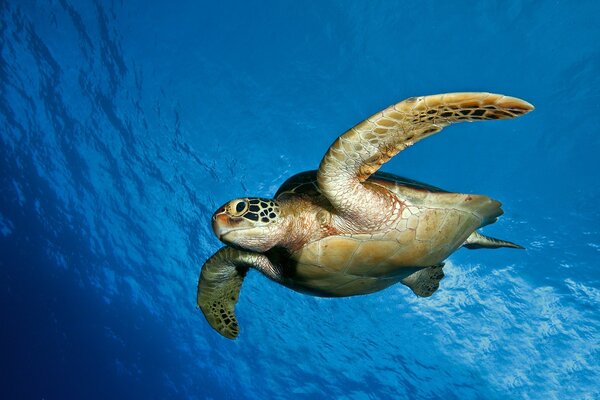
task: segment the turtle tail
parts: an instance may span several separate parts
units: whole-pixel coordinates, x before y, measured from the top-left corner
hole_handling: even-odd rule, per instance
[[[503,248],[507,248],[524,249],[524,247],[517,244],[511,242],[490,237],[483,235],[476,231],[474,231],[467,239],[462,246],[469,249],[478,249],[485,248],[492,249]]]

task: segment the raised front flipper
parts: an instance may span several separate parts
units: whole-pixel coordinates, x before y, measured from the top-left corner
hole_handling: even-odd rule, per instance
[[[227,247],[223,247],[204,263],[198,283],[197,303],[209,324],[222,335],[230,339],[236,339],[239,329],[234,309],[238,299],[240,289],[245,275],[249,268],[256,268],[269,275],[276,273],[272,265],[266,256],[259,254]]]
[[[381,222],[386,221],[394,210],[393,202],[386,192],[364,181],[386,162],[400,151],[422,139],[440,131],[444,127],[455,122],[513,118],[525,114],[533,109],[532,105],[522,100],[497,94],[481,93],[452,93],[447,94],[410,98],[387,108],[355,126],[337,139],[331,146],[321,162],[318,173],[318,184],[321,191],[336,209],[338,213],[359,227],[374,228]]]
[[[401,283],[409,287],[417,296],[424,297],[430,297],[439,287],[439,283],[444,276],[443,270],[444,262],[438,265],[422,269],[410,275],[402,280]]]

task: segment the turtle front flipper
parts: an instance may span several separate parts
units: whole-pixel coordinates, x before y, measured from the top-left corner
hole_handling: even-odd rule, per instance
[[[360,123],[346,132],[333,143],[322,160],[318,172],[318,184],[321,191],[341,215],[348,221],[352,221],[360,226],[372,227],[378,221],[385,221],[394,210],[390,197],[376,186],[364,181],[385,163],[399,152],[420,140],[438,132],[446,126],[455,122],[513,118],[534,110],[532,105],[520,99],[496,94],[484,93],[451,93],[445,94],[410,98],[391,106]]]
[[[209,324],[222,335],[230,339],[236,339],[239,329],[234,310],[243,280],[249,268],[256,268],[269,275],[269,272],[276,273],[271,263],[265,255],[250,252],[227,247],[223,247],[205,262],[202,268],[198,284],[197,303]]]

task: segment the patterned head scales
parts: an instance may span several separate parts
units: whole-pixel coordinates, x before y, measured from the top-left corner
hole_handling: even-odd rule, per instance
[[[279,209],[275,201],[269,199],[255,198],[246,198],[242,199],[237,199],[230,202],[227,206],[227,211],[233,216],[242,217],[248,220],[256,222],[268,223],[273,221],[279,216]]]

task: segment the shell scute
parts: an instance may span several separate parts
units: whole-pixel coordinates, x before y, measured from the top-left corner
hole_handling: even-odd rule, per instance
[[[372,268],[372,266],[384,263],[393,254],[397,251],[399,244],[396,240],[369,240],[367,241],[362,241],[354,253],[345,270],[346,273],[357,275],[362,275],[366,271]]]
[[[305,246],[300,252],[298,260],[304,263],[309,262],[324,266],[333,271],[341,271],[346,268],[355,251],[359,246],[361,241],[353,237],[339,236],[330,236]]]

